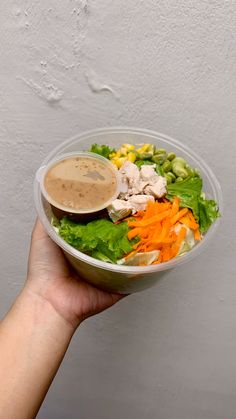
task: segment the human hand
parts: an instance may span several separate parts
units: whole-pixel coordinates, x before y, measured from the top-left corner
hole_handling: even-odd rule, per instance
[[[29,292],[32,292],[49,303],[57,312],[62,317],[75,328],[79,325],[81,321],[90,316],[99,313],[112,305],[125,296],[102,291],[83,281],[72,270],[66,260],[61,250],[51,239],[45,231],[40,221],[37,218],[32,234],[31,246],[28,264],[28,276],[25,289]]]
[[[28,274],[26,284],[5,317],[0,323],[0,374],[4,387],[4,391],[0,393],[0,410],[6,418],[15,418],[22,419],[26,417],[35,418],[44,398],[61,363],[74,333],[81,321],[89,316],[98,313],[114,304],[124,296],[98,290],[82,280],[73,272],[60,249],[50,238],[46,233],[38,219],[33,230],[28,265]],[[14,403],[11,402],[14,394]]]

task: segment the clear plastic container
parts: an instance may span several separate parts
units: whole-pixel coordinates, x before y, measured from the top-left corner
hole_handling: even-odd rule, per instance
[[[216,231],[220,222],[220,218],[216,220],[207,232],[202,240],[189,252],[181,256],[161,264],[148,266],[125,266],[107,263],[93,258],[75,249],[58,236],[50,222],[52,214],[51,206],[42,195],[40,185],[39,178],[36,174],[34,185],[34,196],[36,208],[40,219],[52,240],[59,245],[68,260],[82,278],[100,288],[110,291],[122,293],[130,293],[140,291],[154,285],[163,273],[168,270],[190,261],[208,246]],[[165,135],[147,130],[127,127],[109,128],[99,129],[83,133],[64,142],[53,150],[42,163],[42,167],[46,166],[52,161],[64,154],[82,151],[88,151],[92,143],[105,144],[118,149],[124,143],[138,144],[145,143],[150,143],[155,145],[159,148],[164,148],[169,152],[173,152],[182,157],[193,167],[199,169],[203,182],[203,189],[208,199],[213,199],[218,203],[221,215],[223,210],[223,202],[221,188],[215,176],[207,164],[196,154],[185,145],[176,140]]]

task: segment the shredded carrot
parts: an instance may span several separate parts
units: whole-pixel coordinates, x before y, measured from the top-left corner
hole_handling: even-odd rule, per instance
[[[175,196],[172,202],[163,199],[163,202],[149,201],[145,211],[141,211],[126,220],[130,229],[128,236],[129,239],[137,237],[141,240],[133,246],[133,250],[127,257],[138,252],[145,252],[155,250],[160,250],[159,256],[153,264],[158,264],[169,260],[177,256],[185,239],[188,227],[193,231],[195,240],[201,240],[201,235],[199,230],[199,226],[194,217],[191,210],[187,208],[180,208],[180,199]],[[174,230],[177,225],[181,226],[179,230]]]
[[[171,221],[170,219],[172,225],[176,224],[179,219],[183,217],[186,213],[187,215],[188,209],[189,208],[184,208],[182,209],[175,214],[171,219]]]
[[[200,239],[201,241],[201,235],[199,229],[196,229],[194,232],[194,236],[195,240],[199,241]]]
[[[171,223],[170,223],[169,219],[165,219],[167,220],[163,220],[162,226],[162,230],[160,235],[159,237],[159,241],[161,242],[168,236],[169,236],[170,231],[171,227]]]
[[[163,262],[168,261],[171,257],[171,249],[170,245],[165,245],[164,247],[163,245],[162,260]]]
[[[134,227],[148,227],[148,226],[153,224],[159,221],[161,221],[163,220],[170,215],[170,210],[168,210],[161,212],[161,213],[151,217],[149,220],[143,220],[135,222],[136,221],[132,222],[134,221],[129,222],[129,226]]]
[[[130,230],[128,234],[128,239],[130,240],[137,236],[138,235],[142,233],[142,229],[140,228],[135,228],[131,230]]]
[[[193,214],[189,209],[188,215],[191,220],[191,221],[196,222],[196,220],[193,215]]]
[[[151,264],[153,265],[160,264],[161,263],[161,259],[160,261],[159,259],[155,261]]]
[[[194,239],[198,241],[201,240],[201,234],[199,230],[199,225],[196,221],[191,211],[189,210],[188,209],[188,213],[179,220],[180,222],[189,228],[193,230],[194,234]]]
[[[137,252],[138,251],[134,250],[132,251],[125,256],[125,258],[126,260],[130,258],[132,256],[136,254]]]
[[[179,219],[180,222],[190,228],[190,229],[197,230],[199,226],[196,222],[194,222],[189,218],[188,213],[187,215],[182,217],[182,218]]]
[[[178,197],[174,197],[172,205],[171,214],[171,216],[174,216],[179,211],[179,207],[180,199]]]

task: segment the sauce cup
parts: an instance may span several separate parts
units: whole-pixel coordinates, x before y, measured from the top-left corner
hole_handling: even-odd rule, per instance
[[[63,154],[52,159],[49,163],[40,167],[37,172],[36,177],[39,183],[41,191],[45,199],[51,206],[53,214],[59,219],[65,216],[67,216],[74,220],[83,221],[89,221],[96,218],[104,217],[108,212],[104,209],[119,195],[120,187],[120,177],[117,168],[107,159],[97,154],[88,152],[76,152]]]

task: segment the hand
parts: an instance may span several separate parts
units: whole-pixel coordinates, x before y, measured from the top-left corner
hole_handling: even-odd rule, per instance
[[[22,419],[26,417],[32,418],[36,417],[38,410],[61,363],[75,330],[82,320],[109,307],[123,296],[102,291],[95,288],[82,280],[72,271],[59,247],[49,238],[40,222],[37,220],[33,231],[28,266],[28,276],[25,286],[0,324],[0,375],[5,390],[0,392],[0,410],[5,418],[15,418]],[[14,395],[14,403],[11,402]]]
[[[71,325],[75,328],[79,325],[81,321],[90,316],[98,313],[111,306],[125,296],[102,291],[83,281],[73,272],[66,260],[60,248],[48,236],[39,220],[37,220],[32,235],[31,245],[28,266],[28,277],[26,285],[26,290],[33,293],[49,302],[57,312]]]

